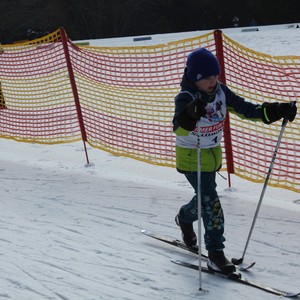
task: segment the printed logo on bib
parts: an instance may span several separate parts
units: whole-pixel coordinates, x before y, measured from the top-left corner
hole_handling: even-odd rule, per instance
[[[226,112],[226,108],[224,106],[222,101],[220,100],[216,101],[212,102],[214,103],[210,103],[205,107],[206,111],[206,118],[210,121],[219,121],[224,120]]]
[[[203,126],[205,122],[201,121],[201,132],[200,130],[201,136],[201,148],[208,148],[216,146],[221,142],[223,131],[225,120],[222,121],[209,126]],[[191,134],[195,136],[197,136],[197,127]]]
[[[226,112],[226,108],[223,104],[222,100],[217,99],[211,103],[208,103],[206,107],[206,116],[201,119],[200,128],[201,126],[201,148],[208,148],[216,146],[220,143],[222,138],[225,119]],[[197,128],[192,134],[197,135]]]

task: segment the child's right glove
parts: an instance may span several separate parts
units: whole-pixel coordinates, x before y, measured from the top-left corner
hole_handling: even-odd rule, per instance
[[[296,101],[292,101],[289,103],[277,103],[279,102],[271,103],[266,103],[268,102],[263,103],[262,108],[262,119],[265,124],[270,124],[282,118],[286,118],[291,122],[294,120],[297,113],[297,110]]]
[[[186,130],[190,131],[194,130],[197,122],[200,118],[206,115],[206,111],[205,108],[207,104],[207,103],[202,100],[200,94],[197,94],[194,100],[187,104],[187,105],[184,109],[179,115],[178,120],[180,126]]]

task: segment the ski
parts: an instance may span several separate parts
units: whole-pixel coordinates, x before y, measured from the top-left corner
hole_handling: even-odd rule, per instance
[[[141,230],[141,233],[155,239],[163,242],[177,247],[195,254],[198,255],[198,246],[188,247],[184,242],[180,240],[174,239],[170,237],[158,234],[145,230]],[[253,267],[255,264],[255,262],[250,263],[252,264],[246,265],[240,265],[238,266],[240,271],[246,271]],[[208,258],[206,254],[201,253],[201,257],[205,259],[207,259]]]
[[[145,235],[155,239],[163,242],[177,247],[182,249],[193,253],[198,255],[198,246],[188,247],[183,241],[166,236],[154,233],[147,230],[141,230],[141,234],[142,233]],[[206,259],[208,258],[207,255],[202,253],[201,256]]]
[[[293,298],[298,297],[300,293],[292,293],[280,290],[276,288],[274,288],[252,281],[249,280],[244,277],[239,273],[234,273],[227,275],[212,270],[206,267],[201,266],[201,271],[227,279],[240,283],[244,285],[250,286],[264,291],[275,295],[289,298]],[[172,259],[171,261],[176,264],[182,266],[193,269],[199,271],[199,266],[194,264],[179,260]]]

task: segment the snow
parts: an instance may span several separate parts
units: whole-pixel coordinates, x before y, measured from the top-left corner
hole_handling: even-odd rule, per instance
[[[275,25],[270,26],[248,27],[241,27],[221,29],[223,33],[232,39],[241,44],[256,51],[275,56],[284,56],[299,55],[300,31],[300,21],[299,23]],[[126,37],[110,39],[91,40],[77,41],[80,42],[88,42],[90,46],[145,46],[163,44],[176,40],[191,38],[208,33],[212,32],[212,30],[208,30],[204,31],[197,31],[177,33],[145,35],[137,38],[145,37],[149,40],[133,41],[138,37]],[[259,31],[252,31],[250,30],[258,30]]]
[[[181,259],[198,264],[198,257],[140,234],[142,228],[180,238],[180,231],[174,222],[174,217],[181,205],[185,204],[194,194],[184,177],[171,168],[155,166],[127,158],[115,156],[88,146],[88,154],[92,164],[87,166],[82,142],[59,145],[43,145],[16,142],[12,140],[1,139],[0,155],[1,205],[0,220],[0,299],[27,300],[61,299],[66,300],[129,299],[131,300],[148,299],[182,300],[199,299],[247,300],[252,299],[278,299],[274,295],[207,274],[202,274],[202,287],[210,292],[203,295],[198,291],[199,283],[198,272],[171,263],[170,258]],[[256,261],[255,267],[244,275],[249,279],[288,291],[300,291],[298,277],[300,270],[299,251],[300,239],[300,198],[298,193],[276,188],[268,186],[244,261]],[[241,258],[263,184],[256,184],[232,176],[232,188],[228,188],[228,182],[218,176],[218,189],[225,214],[226,226],[226,256]],[[229,36],[256,50],[274,55],[298,55],[300,43],[300,29],[281,26],[255,32],[232,31]],[[182,38],[183,33],[172,37]]]

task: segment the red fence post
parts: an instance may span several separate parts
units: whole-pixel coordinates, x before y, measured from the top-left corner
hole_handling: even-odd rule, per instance
[[[227,111],[224,127],[224,141],[226,158],[227,170],[229,181],[229,187],[231,187],[231,183],[230,174],[234,174],[234,165],[232,147],[231,133],[230,122],[230,116],[228,112]],[[215,30],[214,32],[214,36],[216,47],[216,55],[219,61],[221,69],[221,73],[219,77],[219,79],[222,83],[226,84],[225,68],[224,59],[223,47],[222,32],[221,30]]]
[[[63,46],[67,65],[69,76],[70,81],[74,98],[79,123],[83,142],[87,161],[87,164],[89,164],[89,160],[86,145],[87,137],[84,124],[81,107],[75,79],[72,64],[70,57],[68,46],[68,41],[67,36],[64,29],[60,27],[60,32]]]

